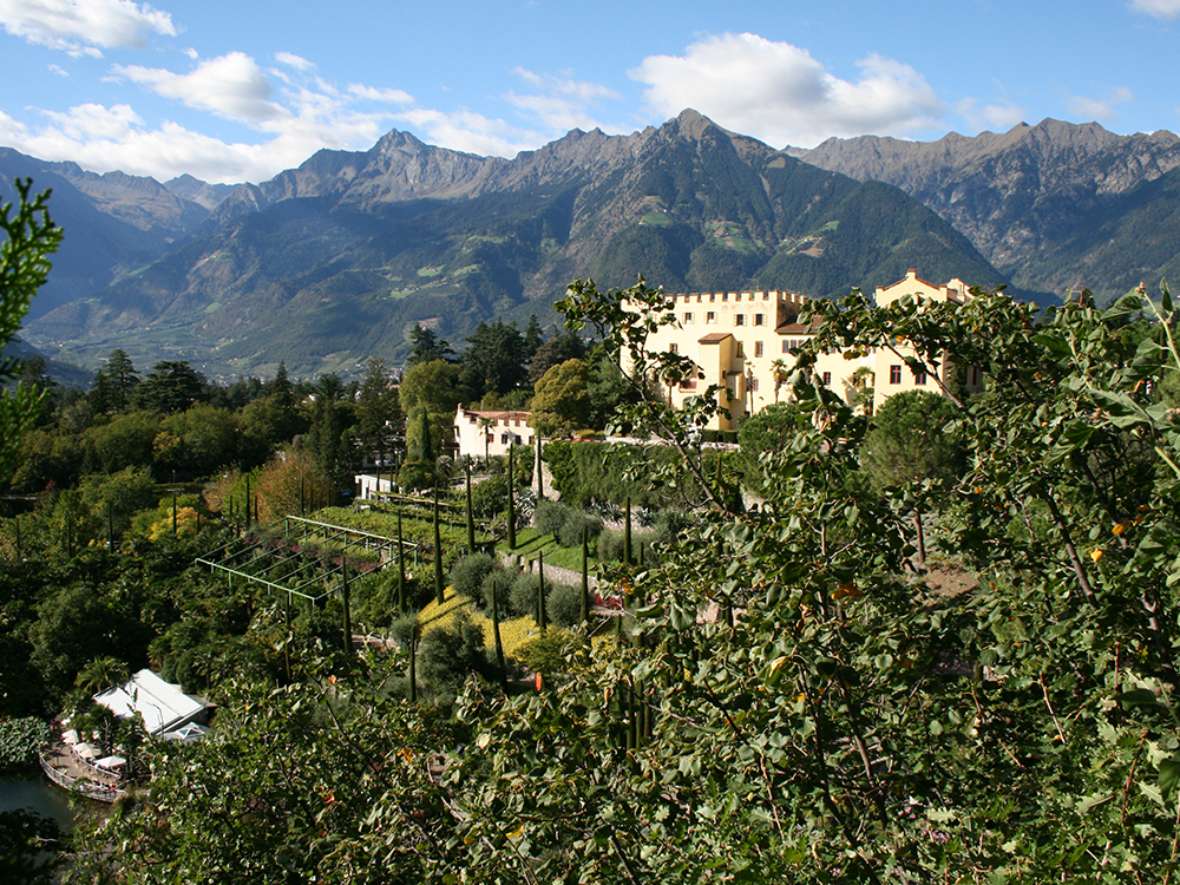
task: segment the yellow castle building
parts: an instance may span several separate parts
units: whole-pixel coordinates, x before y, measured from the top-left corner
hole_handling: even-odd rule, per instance
[[[692,358],[704,377],[665,390],[672,405],[679,406],[711,385],[718,385],[720,410],[712,422],[711,429],[734,431],[745,417],[789,397],[784,374],[794,366],[796,349],[813,336],[813,329],[797,319],[809,296],[775,290],[765,291],[687,293],[672,295],[677,323],[663,326],[648,339],[648,348],[652,353],[668,351]],[[923,373],[914,373],[901,358],[912,353],[901,343],[898,354],[884,348],[847,360],[841,352],[820,354],[814,367],[818,378],[850,403],[860,393],[871,388],[873,410],[895,393],[919,388],[941,393],[938,383]],[[940,285],[921,278],[916,268],[910,268],[901,280],[875,289],[876,304],[883,307],[909,294],[920,299],[963,303],[970,298],[969,285],[957,278]],[[982,389],[982,375],[975,367],[966,370],[964,392],[971,393]],[[940,365],[944,384],[952,384],[955,367],[945,358]]]

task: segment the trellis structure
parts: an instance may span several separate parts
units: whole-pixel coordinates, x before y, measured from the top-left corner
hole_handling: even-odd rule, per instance
[[[369,573],[382,570],[398,557],[398,540],[362,530],[292,515],[284,517],[282,537],[253,535],[238,538],[196,559],[197,563],[227,575],[231,584],[236,578],[285,596],[285,619],[290,628],[292,599],[299,598],[313,605],[339,593],[343,605],[346,646],[352,642],[350,606],[350,553],[376,554],[376,560],[367,560],[372,566],[359,570]],[[411,551],[417,564],[420,545],[402,539],[402,552]],[[308,545],[325,545],[327,556],[313,554],[325,553]]]

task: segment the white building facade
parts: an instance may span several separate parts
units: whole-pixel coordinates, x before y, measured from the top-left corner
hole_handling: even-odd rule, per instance
[[[711,385],[718,385],[720,411],[709,426],[714,430],[734,431],[746,416],[787,398],[786,377],[795,364],[795,351],[814,336],[814,328],[797,320],[809,297],[795,292],[762,291],[692,293],[671,295],[676,322],[662,327],[650,335],[647,345],[651,353],[669,351],[691,358],[704,376],[664,390],[672,406],[679,406]],[[902,357],[914,354],[904,343],[896,347],[901,356],[886,348],[847,358],[844,352],[820,353],[813,368],[819,380],[850,402],[866,389],[872,389],[874,411],[892,394],[917,389],[942,392],[936,380],[910,370]],[[922,279],[912,267],[901,280],[875,290],[877,306],[886,306],[906,295],[930,301],[966,302],[970,287],[958,278],[941,285]],[[963,391],[970,393],[981,391],[983,380],[978,369],[967,368]],[[956,369],[945,357],[941,362],[942,380],[951,386]]]
[[[457,409],[453,425],[455,443],[459,457],[469,457],[477,460],[492,457],[506,456],[510,447],[514,445],[533,445],[534,431],[529,422],[532,413],[525,411],[500,411],[467,409],[460,405]]]

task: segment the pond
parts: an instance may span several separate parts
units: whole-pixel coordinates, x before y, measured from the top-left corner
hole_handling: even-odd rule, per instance
[[[38,770],[25,774],[0,778],[0,811],[27,809],[54,820],[63,831],[69,832],[77,822],[84,818],[91,821],[95,816],[105,813],[106,809],[89,800],[69,796],[66,792],[50,783]]]

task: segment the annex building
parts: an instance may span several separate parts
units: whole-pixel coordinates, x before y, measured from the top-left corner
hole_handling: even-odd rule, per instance
[[[534,431],[529,423],[531,412],[521,410],[475,410],[465,408],[460,404],[457,408],[453,423],[454,440],[458,456],[479,459],[490,457],[506,456],[510,446],[533,445]]]
[[[660,328],[647,341],[651,352],[672,352],[692,358],[705,378],[687,381],[666,391],[674,407],[712,385],[718,385],[721,410],[713,421],[712,430],[735,431],[743,418],[788,397],[784,378],[793,365],[795,351],[813,335],[813,329],[797,319],[809,297],[795,292],[769,291],[684,293],[672,295],[677,322]],[[923,373],[914,373],[896,353],[881,349],[847,360],[842,352],[820,354],[815,367],[818,378],[850,403],[860,392],[871,389],[874,411],[894,393],[917,389],[940,391],[939,385]],[[956,278],[940,285],[924,279],[911,267],[902,279],[874,290],[877,306],[885,306],[907,295],[922,299],[963,303],[970,298],[968,283]],[[978,392],[983,386],[979,369],[967,369],[965,392]],[[956,370],[945,358],[941,363],[942,380],[949,385]],[[897,349],[906,356],[904,343]]]

